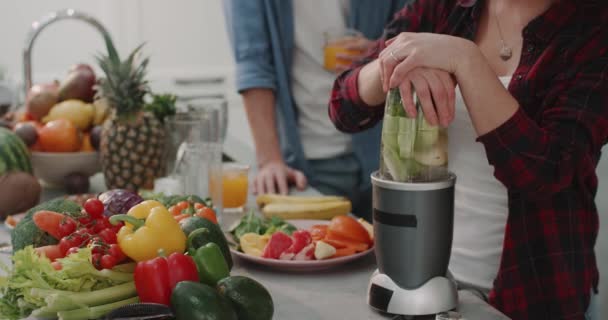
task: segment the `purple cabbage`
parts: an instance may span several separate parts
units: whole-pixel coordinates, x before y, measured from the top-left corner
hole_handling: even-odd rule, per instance
[[[127,190],[119,189],[115,189],[104,192],[98,198],[104,205],[105,210],[104,215],[108,217],[118,214],[126,214],[130,208],[142,202],[143,200],[139,195],[133,192]]]

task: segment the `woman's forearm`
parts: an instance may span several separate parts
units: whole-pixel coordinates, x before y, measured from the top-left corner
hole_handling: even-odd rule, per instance
[[[363,67],[358,76],[357,87],[361,100],[366,104],[370,106],[376,106],[381,105],[385,101],[386,95],[383,91],[380,76],[380,65],[378,60],[374,60]]]
[[[472,121],[472,122],[479,137],[497,128],[511,118],[519,108],[519,104],[517,101],[503,85],[489,65],[485,62],[485,58],[479,49],[472,42],[469,47],[466,49],[468,53],[459,66],[456,74],[456,78]]]

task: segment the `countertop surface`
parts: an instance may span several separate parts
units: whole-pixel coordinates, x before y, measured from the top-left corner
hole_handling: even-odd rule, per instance
[[[369,307],[366,302],[366,292],[369,279],[376,267],[374,255],[368,255],[360,260],[328,270],[305,273],[285,272],[274,270],[236,259],[232,274],[249,276],[261,282],[271,293],[275,307],[275,319],[305,320],[362,319],[402,319],[402,317],[382,314],[376,312]],[[459,295],[459,303],[458,310],[463,317],[468,320],[490,320],[509,319],[483,301],[473,293],[460,290]],[[96,193],[104,190],[102,175],[96,175],[91,180],[91,192]],[[43,200],[47,200],[64,194],[61,190],[44,188]],[[0,243],[10,242],[10,234],[3,225],[0,229]],[[9,254],[0,254],[0,262],[9,263]],[[308,189],[304,194],[317,194],[315,190]],[[434,319],[433,316],[419,319]]]

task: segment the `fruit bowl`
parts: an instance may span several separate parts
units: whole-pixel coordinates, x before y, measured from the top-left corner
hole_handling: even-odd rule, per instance
[[[35,176],[48,186],[60,187],[64,185],[66,176],[73,173],[80,173],[89,177],[100,171],[101,167],[98,152],[69,152],[64,153],[46,152],[41,152],[31,151],[31,162]]]

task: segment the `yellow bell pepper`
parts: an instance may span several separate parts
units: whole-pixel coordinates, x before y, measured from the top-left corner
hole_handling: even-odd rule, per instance
[[[160,251],[167,255],[175,252],[182,253],[186,250],[186,236],[180,227],[178,223],[167,209],[160,203],[156,201],[150,200],[141,203],[131,208],[126,215],[115,215],[110,218],[110,222],[114,224],[124,221],[126,225],[121,228],[117,234],[118,244],[123,252],[129,257],[137,262],[149,260],[158,256]]]

